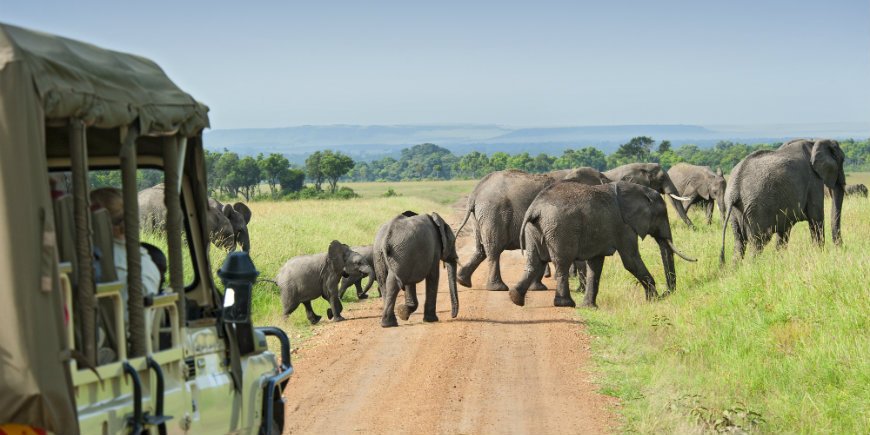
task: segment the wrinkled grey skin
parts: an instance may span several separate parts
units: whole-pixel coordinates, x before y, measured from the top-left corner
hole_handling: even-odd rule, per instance
[[[225,250],[234,251],[238,243],[246,253],[250,251],[250,240],[247,225],[251,217],[251,210],[241,202],[231,206],[222,204],[210,198],[206,213],[206,218],[209,230],[209,237],[214,245]],[[164,187],[162,183],[138,192],[139,214],[140,225],[142,229],[150,231],[164,231],[166,211],[164,200]]]
[[[458,272],[457,282],[466,287],[471,287],[472,275],[485,258],[489,261],[489,274],[484,288],[488,290],[501,291],[509,290],[500,275],[500,255],[505,250],[520,249],[520,229],[523,217],[529,205],[540,191],[560,179],[567,178],[574,179],[590,184],[598,184],[610,182],[605,176],[593,168],[576,168],[578,169],[554,171],[548,174],[531,174],[517,170],[507,170],[490,173],[479,182],[468,198],[465,218],[457,231],[457,235],[472,215],[476,223],[475,238],[475,251]],[[546,287],[540,280],[531,285],[533,289],[545,291]]]
[[[321,318],[312,309],[311,302],[321,296],[330,303],[330,307],[327,311],[327,316],[334,321],[341,321],[345,319],[340,315],[343,309],[340,299],[339,281],[342,276],[359,273],[372,274],[373,271],[360,255],[338,241],[332,241],[326,253],[298,256],[290,259],[281,267],[275,279],[281,291],[281,298],[284,316],[289,316],[301,303],[305,306],[307,318],[311,324],[316,324]]]
[[[590,186],[572,181],[561,181],[543,190],[530,206],[524,217],[523,230],[526,263],[524,276],[510,292],[511,301],[520,306],[524,305],[525,295],[531,283],[541,275],[547,262],[552,261],[555,266],[555,278],[558,285],[554,301],[555,306],[576,306],[568,288],[569,268],[579,259],[587,262],[585,306],[595,307],[604,258],[618,252],[625,268],[637,278],[644,288],[648,301],[658,297],[654,279],[641,259],[638,248],[638,237],[652,236],[658,243],[665,271],[668,293],[675,291],[676,279],[673,257],[675,253],[688,261],[696,261],[675,250],[665,203],[658,191],[630,182],[616,182],[604,185]]]
[[[645,186],[669,196],[674,208],[683,222],[691,228],[694,227],[691,221],[688,217],[682,204],[674,195],[679,196],[679,192],[674,184],[668,175],[658,163],[632,163],[615,168],[604,172],[605,176],[614,181],[627,181]]]
[[[363,273],[360,271],[356,273],[348,273],[348,277],[343,277],[341,281],[340,293],[340,297],[343,298],[346,291],[352,285],[356,287],[357,299],[364,299],[368,298],[367,294],[375,280],[374,273]],[[354,252],[358,253],[370,268],[374,271],[373,248],[372,244],[364,246],[351,247]],[[368,282],[363,290],[362,281],[368,275]]]
[[[668,170],[668,175],[678,190],[678,195],[689,199],[681,202],[687,213],[695,203],[704,206],[708,226],[712,221],[714,201],[719,208],[721,218],[724,223],[725,215],[724,196],[726,188],[726,181],[719,169],[715,173],[709,166],[701,166],[684,163],[678,163]]]
[[[398,326],[395,303],[400,289],[405,289],[405,304],[398,306],[399,317],[406,321],[418,307],[416,292],[416,284],[426,280],[426,295],[423,322],[434,322],[439,320],[436,311],[437,292],[440,274],[439,262],[443,261],[448,272],[448,283],[452,306],[451,317],[455,318],[458,314],[459,304],[456,283],[456,264],[458,260],[455,245],[456,238],[450,226],[436,213],[421,215],[407,211],[383,225],[379,230],[375,238],[373,250],[376,276],[384,299],[384,308],[381,323],[381,327],[393,327]]]
[[[824,245],[824,188],[829,187],[832,196],[831,225],[832,239],[837,246],[841,244],[840,220],[845,187],[845,175],[843,170],[844,154],[837,141],[826,139],[798,139],[787,142],[776,150],[757,151],[749,155],[736,165],[729,178],[725,195],[726,219],[723,228],[720,262],[724,263],[724,238],[730,221],[735,241],[734,252],[736,260],[744,257],[747,242],[752,243],[755,253],[759,253],[775,233],[777,237],[777,249],[787,245],[792,226],[799,221],[808,221],[812,239],[819,246]]]

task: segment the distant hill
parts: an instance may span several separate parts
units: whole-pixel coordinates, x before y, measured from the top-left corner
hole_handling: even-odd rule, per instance
[[[739,141],[752,143],[781,141],[795,137],[870,138],[870,123],[821,123],[743,126],[739,125],[704,126],[692,125],[630,125],[512,128],[495,125],[460,124],[450,125],[347,125],[299,126],[279,128],[235,129],[220,129],[205,131],[205,146],[214,150],[228,149],[243,155],[278,152],[299,163],[311,152],[327,148],[339,150],[357,159],[370,160],[389,155],[397,156],[402,148],[428,142],[441,145],[459,156],[475,150],[490,154],[499,150],[513,154],[519,152],[558,154],[567,148],[596,147],[608,154],[634,136],[650,136],[657,140],[669,140],[676,146],[691,142],[702,147],[710,146],[721,140]]]

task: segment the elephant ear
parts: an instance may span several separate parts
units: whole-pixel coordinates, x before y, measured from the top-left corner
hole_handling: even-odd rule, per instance
[[[249,223],[252,216],[252,213],[249,207],[245,204],[241,202],[236,202],[238,203],[233,204],[233,209],[237,212],[241,214],[244,218],[246,224]]]
[[[450,226],[436,213],[434,212],[429,215],[431,219],[437,228],[440,234],[442,250],[441,253],[441,257],[442,261],[456,261],[458,257],[455,250],[455,237]]]
[[[652,214],[651,199],[645,191],[649,189],[639,185],[626,182],[612,183],[616,199],[623,222],[629,226],[642,240],[649,233],[652,219]]]
[[[707,200],[711,200],[710,185],[713,181],[711,180],[706,180],[701,182],[697,186],[696,191],[698,195]],[[683,196],[688,196],[684,192]]]
[[[819,140],[814,143],[811,152],[811,164],[814,170],[824,182],[827,187],[832,188],[838,185],[842,186],[845,185],[845,176],[843,170],[844,155],[837,142],[832,140]]]
[[[411,217],[416,216],[419,214],[413,211],[407,210],[400,214],[403,216],[407,217]]]
[[[332,272],[336,275],[340,275],[344,268],[344,253],[349,247],[336,240],[333,240],[329,246],[327,254],[327,260]]]

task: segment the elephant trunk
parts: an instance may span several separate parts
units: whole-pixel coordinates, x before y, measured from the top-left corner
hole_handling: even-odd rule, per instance
[[[844,195],[844,186],[839,184],[833,189],[831,189],[833,204],[831,209],[832,237],[834,244],[838,246],[842,244],[841,231],[841,214]]]
[[[446,262],[446,266],[448,274],[448,282],[449,290],[451,301],[451,317],[456,318],[458,314],[459,307],[459,303],[456,279],[456,262]]]
[[[668,239],[658,239],[657,242],[659,246],[663,267],[665,272],[667,287],[667,291],[665,295],[672,293],[676,290],[676,278],[674,258],[674,251],[672,242]]]
[[[684,223],[691,228],[695,228],[693,224],[687,215],[685,209],[680,201],[673,196],[680,196],[679,192],[676,188],[672,181],[669,178],[664,181],[663,186],[664,193],[668,195],[671,202],[673,206]]]
[[[239,233],[236,237],[236,242],[241,245],[243,252],[250,252],[250,239],[249,235],[247,231],[244,231]]]

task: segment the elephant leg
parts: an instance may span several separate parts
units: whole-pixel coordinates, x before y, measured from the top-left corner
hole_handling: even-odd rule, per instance
[[[583,306],[591,308],[597,308],[596,300],[605,257],[601,256],[590,259],[586,261],[586,292],[583,304]]]
[[[647,301],[651,301],[659,297],[656,290],[654,278],[646,267],[640,256],[637,246],[636,238],[633,244],[625,248],[619,252],[621,258],[625,269],[635,276],[644,288]],[[633,234],[631,237],[634,238]]]
[[[769,243],[773,236],[773,229],[764,229],[758,234],[751,236],[752,248],[752,255],[755,256],[759,255],[763,250],[766,244]]]
[[[293,313],[298,307],[300,304],[300,302],[296,300],[291,300],[287,305],[287,307],[284,311],[284,316],[286,317]]]
[[[343,321],[346,319],[341,315],[343,308],[343,306],[341,301],[339,291],[331,290],[333,294],[329,297],[327,299],[330,304],[330,308],[327,309],[327,317],[331,320],[337,322]]]
[[[350,279],[349,277],[344,277],[341,279],[340,286],[340,295],[339,297],[343,299],[345,294],[347,290],[353,283]]]
[[[394,311],[397,296],[399,289],[398,282],[392,273],[388,273],[383,291],[383,298],[384,302],[383,313],[381,323],[381,327],[395,327],[399,325]]]
[[[776,244],[776,250],[782,250],[786,248],[788,244],[790,237],[790,233],[791,227],[786,229],[782,229],[777,231]]]
[[[547,263],[545,269],[545,271],[543,277],[550,278],[552,275],[551,268],[549,263]]]
[[[714,203],[711,199],[711,201],[707,201],[705,205],[705,211],[707,223],[709,225],[713,224],[712,223],[712,219],[714,208]]]
[[[734,238],[734,260],[736,261],[745,257],[747,238],[746,228],[742,226],[741,220],[734,217],[732,217],[731,225]]]
[[[405,321],[407,321],[412,313],[415,312],[418,307],[418,302],[416,292],[416,284],[405,285],[405,303],[397,307],[398,317]]]
[[[358,300],[362,300],[368,298],[367,294],[364,292],[361,283],[362,279],[361,279],[354,284],[355,286]]]
[[[491,248],[487,250],[487,259],[490,263],[489,274],[488,280],[484,286],[484,289],[492,291],[508,291],[508,286],[503,281],[500,274],[500,256],[503,250],[499,248]]]
[[[815,245],[820,247],[824,245],[825,240],[824,229],[824,210],[816,212],[809,207],[807,207],[806,214],[810,230],[811,238]]]
[[[439,276],[440,272],[438,266],[437,260],[433,266],[429,275],[426,279],[426,296],[423,320],[425,322],[435,322],[439,321],[436,311],[437,296],[438,292]]]
[[[554,306],[561,307],[574,307],[577,305],[570,295],[569,280],[569,270],[573,261],[562,261],[560,260],[554,263],[555,267],[555,272],[554,277],[557,283],[557,287],[554,299]]]
[[[587,284],[588,266],[589,268],[588,261],[576,260],[573,265],[578,278],[578,285],[577,292],[582,293],[586,292]]]
[[[472,287],[472,274],[487,257],[483,247],[478,238],[475,245],[475,250],[469,260],[459,268],[457,276],[457,283],[468,288]]]
[[[317,324],[321,320],[321,316],[316,315],[313,309],[312,305],[310,301],[303,302],[306,311],[306,315],[309,321],[312,325]]]
[[[534,251],[527,251],[526,255],[527,259],[523,276],[517,284],[510,290],[509,295],[512,302],[517,305],[523,306],[525,301],[525,296],[531,284],[542,277],[547,263],[541,260]]]

